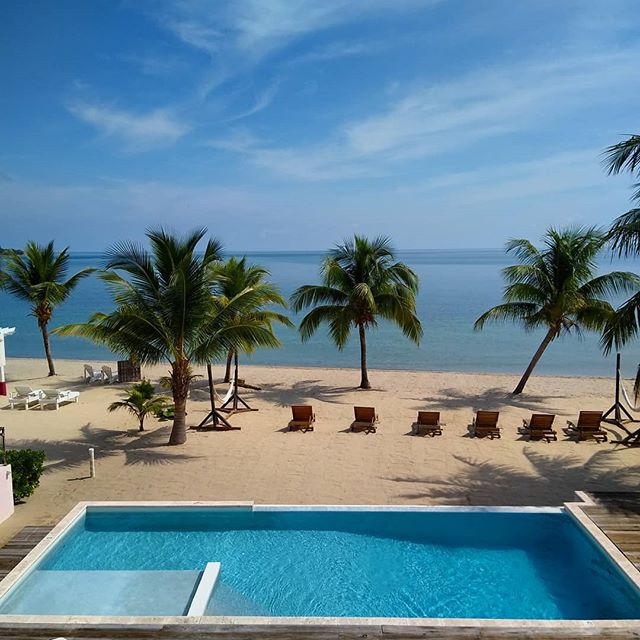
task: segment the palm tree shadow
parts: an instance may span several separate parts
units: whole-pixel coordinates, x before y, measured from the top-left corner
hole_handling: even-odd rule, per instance
[[[300,380],[291,385],[280,383],[269,383],[263,384],[261,394],[270,402],[282,407],[286,407],[291,405],[309,403],[315,400],[330,403],[341,404],[339,397],[343,394],[355,390],[351,387],[333,387],[324,383],[319,380]]]
[[[560,396],[539,395],[524,395],[514,396],[503,388],[494,387],[480,393],[474,392],[467,393],[461,388],[450,388],[442,389],[439,393],[439,398],[428,397],[420,400],[421,404],[415,405],[414,410],[443,408],[456,409],[471,408],[472,411],[498,409],[509,407],[514,407],[532,411],[557,412],[562,410],[550,406],[549,402],[555,398],[560,399]]]
[[[45,465],[45,473],[74,468],[82,464],[88,464],[89,457],[88,448],[95,448],[96,465],[102,459],[120,455],[125,455],[125,465],[163,465],[181,462],[202,457],[189,454],[171,452],[166,444],[170,430],[169,425],[142,432],[130,430],[122,431],[94,427],[90,422],[81,428],[79,437],[73,440],[57,441],[38,439],[23,439],[14,442],[16,448],[43,449],[48,460],[53,460]]]
[[[573,455],[550,455],[528,447],[523,451],[534,471],[527,471],[517,467],[489,460],[482,461],[462,456],[453,457],[464,466],[446,477],[392,477],[387,479],[400,484],[413,487],[413,491],[400,493],[399,498],[461,504],[512,505],[556,505],[573,499],[575,490],[626,491],[637,491],[640,474],[640,464],[621,468],[615,465],[618,449],[603,449],[596,452],[586,461]]]

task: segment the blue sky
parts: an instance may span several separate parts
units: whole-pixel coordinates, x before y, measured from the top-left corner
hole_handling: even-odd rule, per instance
[[[55,240],[76,250],[99,250],[121,238],[141,238],[146,227],[159,224],[178,229],[205,225],[232,250],[323,249],[353,232],[390,235],[399,248],[497,247],[510,237],[538,237],[549,224],[605,224],[629,207],[630,178],[605,176],[600,151],[624,135],[639,132],[640,22],[637,0],[389,0],[345,1],[255,0],[59,1],[5,0],[0,5],[0,72],[3,80],[0,101],[0,246],[22,246],[27,239]]]

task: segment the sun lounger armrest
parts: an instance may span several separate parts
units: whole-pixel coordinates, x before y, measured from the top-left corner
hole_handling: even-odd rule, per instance
[[[572,429],[576,429],[576,427],[575,423],[569,420],[567,420],[567,427]]]
[[[529,421],[527,419],[523,419],[522,422],[525,429],[529,428]]]

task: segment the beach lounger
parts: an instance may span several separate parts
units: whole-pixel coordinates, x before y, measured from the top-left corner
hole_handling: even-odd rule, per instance
[[[354,409],[354,414],[355,418],[350,427],[350,431],[363,431],[368,434],[369,433],[376,433],[376,425],[379,420],[374,407],[356,407]]]
[[[90,383],[101,381],[103,381],[103,376],[102,371],[96,372],[92,366],[88,364],[84,365],[83,377],[85,382]]]
[[[424,411],[418,411],[417,421],[413,424],[413,435],[428,435],[431,437],[438,435],[442,435],[442,431],[441,427],[445,424],[440,422],[440,412]]]
[[[38,401],[44,392],[38,389],[35,390],[27,386],[16,386],[14,392],[10,394],[8,399],[12,410],[16,405],[19,406],[24,405],[25,410],[29,410],[29,405]]]
[[[555,417],[555,414],[537,414],[533,413],[530,420],[523,420],[523,425],[521,431],[523,435],[527,436],[529,440],[544,440],[549,443],[552,440],[557,440],[557,432],[552,428]]]
[[[300,430],[304,432],[314,430],[315,415],[311,406],[307,405],[294,405],[291,407],[292,411],[292,419],[288,425],[290,430]]]
[[[45,389],[39,400],[40,409],[42,410],[47,406],[55,406],[56,411],[61,404],[71,402],[78,402],[79,392],[75,391],[65,390]]]
[[[577,424],[567,420],[567,432],[577,435],[577,442],[589,439],[594,439],[598,442],[605,442],[609,439],[606,432],[601,426],[603,416],[603,412],[599,411],[580,411]]]
[[[118,381],[118,375],[113,373],[112,368],[106,364],[101,367],[101,371],[102,379],[108,384],[112,384]]]
[[[472,421],[473,435],[476,437],[483,437],[487,436],[491,439],[501,438],[500,429],[497,425],[499,416],[499,412],[495,411],[478,411]]]

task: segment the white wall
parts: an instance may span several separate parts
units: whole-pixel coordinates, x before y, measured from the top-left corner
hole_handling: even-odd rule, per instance
[[[0,465],[0,522],[2,522],[9,518],[13,513],[14,509],[13,495],[12,490],[12,482],[11,465]]]

